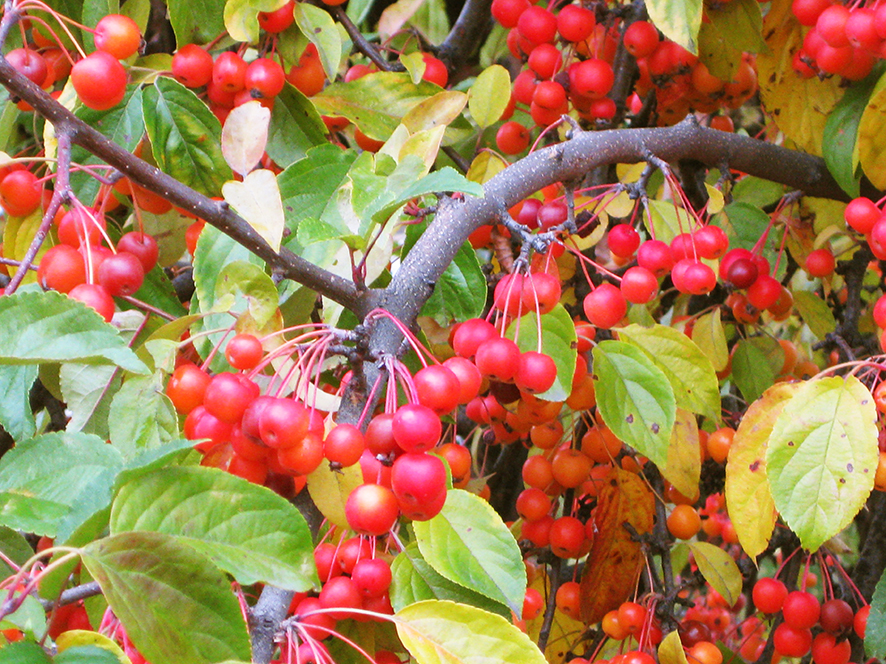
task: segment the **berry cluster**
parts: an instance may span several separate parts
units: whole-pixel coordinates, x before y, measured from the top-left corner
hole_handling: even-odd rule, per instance
[[[638,113],[646,96],[655,94],[660,123],[667,124],[683,118],[692,109],[710,113],[722,107],[737,108],[756,92],[757,82],[753,56],[745,54],[737,67],[732,80],[726,81],[712,75],[705,64],[678,44],[660,37],[655,27],[647,21],[636,21],[626,26],[620,24],[620,19],[607,17],[598,23],[595,12],[583,5],[567,4],[557,13],[524,0],[494,0],[492,14],[499,23],[510,30],[507,41],[511,54],[526,65],[513,83],[512,103],[502,119],[509,120],[516,103],[526,108],[536,126],[545,127],[558,121],[562,115],[573,109],[580,118],[591,122],[612,120],[618,111],[615,101],[608,96],[616,79],[612,65],[620,39],[637,62],[640,74],[628,103],[630,112]],[[496,137],[497,148],[505,154],[520,154],[529,144],[529,130],[519,122],[511,120],[501,126]],[[718,127],[732,131],[731,122],[718,121]]]
[[[812,28],[804,35],[803,46],[793,55],[793,66],[795,71],[804,77],[835,75],[850,80],[860,80],[868,75],[879,60],[884,57],[884,43],[886,39],[886,10],[875,3],[868,6],[861,4],[845,5],[827,0],[793,0],[792,11],[800,24]]]

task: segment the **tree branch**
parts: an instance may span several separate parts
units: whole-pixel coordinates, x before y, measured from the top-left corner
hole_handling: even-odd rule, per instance
[[[492,28],[491,0],[466,0],[456,21],[449,33],[438,49],[438,56],[452,73],[479,50]]]
[[[118,170],[137,184],[161,196],[175,205],[194,214],[233,238],[287,278],[292,279],[343,305],[360,316],[371,310],[373,297],[359,291],[353,283],[317,266],[285,249],[277,252],[244,220],[225,204],[214,201],[178,181],[138,158],[84,123],[29,80],[18,73],[4,57],[0,57],[0,82],[14,95],[27,102],[42,116],[54,126],[59,134],[67,134],[73,144],[79,145]]]

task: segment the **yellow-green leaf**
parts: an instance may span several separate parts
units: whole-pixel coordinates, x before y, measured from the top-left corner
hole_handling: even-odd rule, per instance
[[[688,660],[681,641],[680,636],[678,631],[674,630],[667,635],[662,641],[658,649],[658,656],[659,664],[688,664]]]
[[[876,408],[870,390],[853,376],[827,378],[806,382],[793,396],[775,422],[767,450],[767,470],[776,507],[786,523],[798,536],[803,546],[813,552],[848,525],[863,506],[873,487],[879,452]]]
[[[688,542],[688,546],[694,555],[695,561],[700,571],[710,585],[723,596],[730,606],[735,604],[741,595],[742,585],[742,576],[735,561],[729,553],[717,546],[704,542]]]
[[[760,398],[752,403],[743,417],[730,447],[726,470],[725,494],[728,511],[740,543],[747,554],[753,559],[767,548],[777,517],[775,506],[769,487],[766,465],[766,448],[774,424],[787,402],[801,386],[797,383],[779,383],[766,390]]]
[[[307,477],[307,487],[312,499],[320,511],[329,521],[338,526],[345,528],[349,527],[347,521],[344,508],[348,497],[355,488],[363,483],[363,479],[359,464],[343,468],[336,471],[331,470],[327,463],[321,463],[319,467]]]
[[[691,497],[698,495],[701,465],[698,428],[695,416],[690,412],[678,407],[667,455],[667,461],[661,471],[665,478],[684,496]]]
[[[466,175],[468,180],[482,184],[490,180],[496,175],[505,169],[509,164],[496,154],[488,150],[482,150],[474,159]]]
[[[729,353],[724,328],[721,321],[721,312],[719,308],[715,308],[714,310],[699,317],[695,322],[692,332],[692,339],[709,359],[715,371],[723,371],[729,363]]]
[[[286,4],[286,0],[227,0],[224,10],[224,24],[230,36],[236,41],[254,43],[258,41],[259,34],[258,13],[274,11]]]
[[[619,338],[640,349],[667,378],[673,389],[677,405],[682,408],[716,421],[720,420],[720,408],[719,385],[713,366],[708,358],[690,338],[676,329],[657,324],[650,329],[633,324],[618,330]]]
[[[510,98],[510,76],[505,68],[496,64],[485,69],[476,79],[470,91],[469,109],[475,122],[483,129],[492,125],[500,119],[506,108]]]
[[[331,80],[335,80],[342,57],[342,40],[341,35],[335,22],[327,11],[307,3],[297,2],[294,8],[294,15],[296,23],[302,32],[316,47],[326,76]]]
[[[657,28],[663,32],[665,36],[693,53],[698,53],[698,35],[702,20],[702,10],[703,4],[701,0],[647,0],[646,5],[650,18]]]
[[[395,618],[398,635],[404,645],[418,664],[490,664],[494,662],[506,662],[510,664],[547,664],[543,654],[527,635],[502,617],[474,607],[447,601],[425,600],[408,606],[397,613]]]
[[[402,123],[412,134],[450,124],[457,118],[468,102],[468,96],[464,93],[456,91],[442,91],[416,104],[402,119]]]
[[[859,162],[865,174],[878,189],[886,188],[886,138],[880,130],[886,116],[886,73],[878,81],[873,90],[861,118],[858,131],[857,146]]]

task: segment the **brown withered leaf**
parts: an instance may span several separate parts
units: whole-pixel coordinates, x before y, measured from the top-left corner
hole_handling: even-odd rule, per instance
[[[593,545],[587,561],[581,583],[581,620],[587,624],[599,622],[607,612],[617,608],[630,597],[643,564],[641,545],[632,539],[631,534],[624,524],[629,524],[639,535],[652,531],[654,510],[654,497],[641,478],[616,466],[607,476],[599,492],[597,506],[594,511],[596,531]]]

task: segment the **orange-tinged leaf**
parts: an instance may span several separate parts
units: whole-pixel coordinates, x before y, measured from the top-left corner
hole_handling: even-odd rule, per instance
[[[771,536],[777,516],[766,473],[766,452],[768,440],[775,422],[787,402],[797,391],[800,383],[778,383],[765,391],[759,399],[752,403],[741,421],[730,448],[726,471],[725,493],[728,511],[740,543],[747,554],[753,559],[765,550]]]
[[[678,632],[673,630],[663,639],[658,649],[658,659],[660,664],[689,664]]]
[[[701,465],[698,428],[695,416],[688,411],[678,408],[676,412],[676,418],[667,453],[667,463],[661,471],[665,478],[682,494],[689,497],[698,495]]]
[[[743,579],[735,561],[729,553],[715,545],[705,542],[688,542],[687,545],[692,552],[699,570],[711,586],[720,593],[729,605],[734,605],[741,594]]]
[[[594,511],[594,519],[597,532],[585,568],[581,583],[581,617],[584,622],[590,624],[600,621],[608,611],[618,608],[632,593],[643,564],[641,545],[633,539],[625,524],[629,524],[639,535],[652,531],[654,508],[654,496],[639,476],[616,467],[608,474],[599,492],[597,506]]]
[[[801,48],[803,41],[803,29],[791,11],[792,0],[774,0],[763,22],[763,36],[771,52],[758,55],[757,64],[761,98],[766,109],[780,130],[803,150],[817,155],[821,155],[821,142],[828,115],[844,94],[839,77],[831,77],[822,81],[815,77],[803,79],[794,70],[792,64],[794,54]]]

